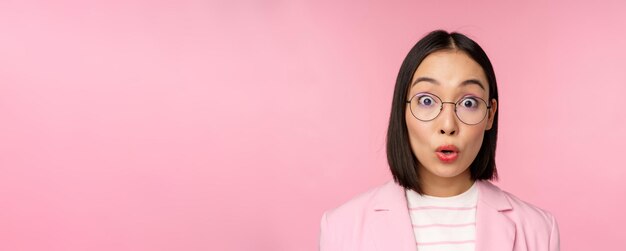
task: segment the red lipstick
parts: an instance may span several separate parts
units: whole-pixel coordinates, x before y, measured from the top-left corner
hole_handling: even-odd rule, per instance
[[[443,145],[445,146],[441,146],[436,149],[436,154],[437,156],[440,160],[441,161],[445,163],[449,163],[453,162],[457,159],[459,151],[457,147],[453,145]]]

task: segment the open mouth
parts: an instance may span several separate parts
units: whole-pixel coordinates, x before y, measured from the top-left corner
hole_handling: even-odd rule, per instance
[[[441,146],[436,149],[436,154],[440,161],[441,161],[445,163],[449,163],[453,162],[457,159],[459,151],[457,147],[453,145],[443,145],[445,146]]]

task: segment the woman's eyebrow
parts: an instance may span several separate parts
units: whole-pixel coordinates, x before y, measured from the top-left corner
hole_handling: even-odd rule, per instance
[[[438,85],[440,84],[438,81],[432,78],[428,77],[419,77],[412,83],[411,87],[415,85],[420,82],[427,82]],[[476,79],[468,79],[461,82],[461,86],[464,86],[472,84],[478,85],[481,89],[485,90],[484,86],[481,81],[480,81]]]

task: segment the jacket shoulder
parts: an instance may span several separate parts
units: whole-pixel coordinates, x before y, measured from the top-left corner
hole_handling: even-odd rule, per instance
[[[389,186],[389,182],[371,188],[352,197],[338,206],[334,208],[330,209],[325,212],[326,217],[330,219],[346,219],[353,218],[358,219],[358,216],[363,214],[374,207],[376,199],[385,186]]]
[[[321,220],[319,246],[320,250],[353,250],[357,249],[353,245],[359,243],[360,238],[362,231],[368,223],[369,218],[368,214],[375,206],[377,200],[383,197],[379,194],[384,193],[385,186],[389,186],[389,182],[369,189],[351,198],[337,207],[327,210],[323,214]]]
[[[523,200],[516,196],[506,191],[502,191],[505,197],[508,199],[516,213],[528,220],[532,220],[534,224],[535,223],[539,223],[538,221],[545,223],[546,225],[550,225],[554,219],[553,214],[547,210],[539,207],[533,204]]]
[[[507,191],[503,190],[496,185],[488,181],[480,181],[481,193],[479,197],[483,196],[482,201],[484,201],[491,206],[499,211],[503,211],[510,215],[518,215],[535,220],[551,220],[553,217],[550,212],[535,205],[525,201]]]

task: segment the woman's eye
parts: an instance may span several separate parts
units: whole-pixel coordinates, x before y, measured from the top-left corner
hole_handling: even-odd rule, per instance
[[[431,97],[427,95],[426,95],[418,97],[418,101],[419,105],[424,106],[432,106],[435,102],[434,98]]]
[[[460,103],[463,108],[474,108],[478,106],[478,101],[474,98],[464,98]]]

